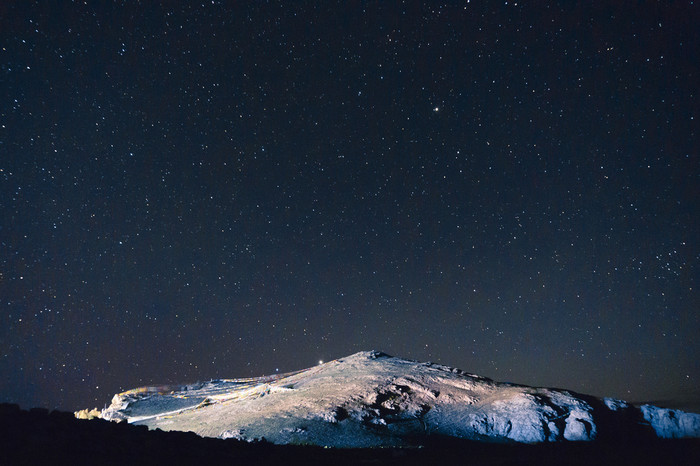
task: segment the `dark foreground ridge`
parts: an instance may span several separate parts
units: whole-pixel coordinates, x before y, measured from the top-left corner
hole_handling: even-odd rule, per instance
[[[264,441],[248,443],[232,439],[224,440],[200,437],[193,433],[150,431],[144,426],[110,422],[101,419],[79,420],[69,413],[36,408],[26,411],[13,404],[0,404],[0,465],[69,464],[135,465],[224,464],[305,464],[359,465],[366,464],[410,465],[416,464],[537,465],[559,465],[626,464],[651,465],[669,464],[680,465],[700,465],[700,439],[674,440],[646,439],[633,441],[542,444],[538,445],[480,443],[456,439],[435,438],[421,439],[422,448],[332,449],[313,446],[274,445]]]

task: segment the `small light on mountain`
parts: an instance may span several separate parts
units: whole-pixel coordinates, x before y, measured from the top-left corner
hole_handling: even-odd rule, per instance
[[[318,363],[320,365],[324,363],[323,360],[319,360]]]

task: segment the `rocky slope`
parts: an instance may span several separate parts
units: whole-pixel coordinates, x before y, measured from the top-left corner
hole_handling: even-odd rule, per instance
[[[511,442],[532,443],[605,439],[624,439],[700,437],[700,415],[650,406],[634,407],[620,400],[602,399],[557,389],[537,388],[497,382],[450,367],[396,358],[370,350],[297,372],[251,379],[227,379],[189,385],[139,388],[115,395],[110,406],[99,414],[103,419],[127,422],[164,430],[191,431],[206,437],[235,438],[247,440],[262,439],[279,444],[302,444],[344,447],[400,446],[422,444],[429,437],[450,437],[491,442]]]

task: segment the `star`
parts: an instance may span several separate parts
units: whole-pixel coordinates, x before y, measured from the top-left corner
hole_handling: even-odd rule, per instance
[[[696,164],[698,94],[688,39],[697,37],[692,21],[673,21],[696,13],[682,1],[660,10],[640,5],[632,19],[620,6],[585,11],[595,30],[580,27],[580,10],[518,1],[518,13],[478,5],[404,8],[397,2],[368,2],[363,9],[298,4],[289,13],[262,2],[225,2],[212,10],[121,5],[66,6],[47,20],[35,1],[2,13],[3,95],[11,104],[0,121],[0,218],[12,220],[0,225],[0,381],[0,401],[76,410],[94,398],[108,402],[120,386],[284,373],[322,362],[372,348],[416,360],[436,359],[487,377],[506,373],[513,382],[562,386],[607,396],[640,399],[689,397],[700,379],[698,296]],[[324,37],[297,33],[304,24],[318,25]],[[250,40],[244,32],[254,25],[260,40]],[[75,373],[85,374],[85,386],[74,384]],[[609,56],[624,49],[625,60]]]

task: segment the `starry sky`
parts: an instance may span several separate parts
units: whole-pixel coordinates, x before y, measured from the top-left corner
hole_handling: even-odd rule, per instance
[[[253,376],[294,370],[373,348],[406,358],[442,363],[499,380],[700,409],[700,280],[699,159],[700,6],[691,2],[530,2],[465,0],[445,3],[393,2],[1,2],[0,20],[0,401],[68,410],[107,405],[114,393],[139,386]]]

